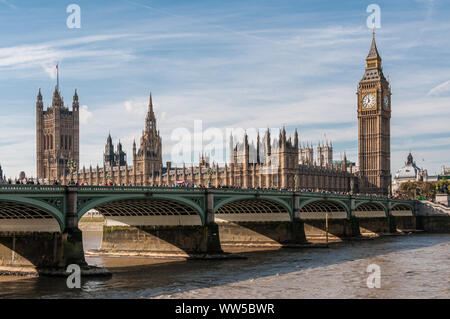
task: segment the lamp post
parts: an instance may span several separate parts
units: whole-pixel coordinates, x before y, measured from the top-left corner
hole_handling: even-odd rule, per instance
[[[392,174],[388,175],[390,176],[389,183],[389,197],[392,198]]]
[[[72,159],[73,160],[68,161],[67,167],[69,171],[70,175],[70,183],[71,185],[75,184],[73,178],[73,172],[76,170],[77,166],[76,162]]]
[[[111,185],[111,179],[112,181],[110,173],[107,173],[106,178],[107,185],[108,187],[110,183]]]

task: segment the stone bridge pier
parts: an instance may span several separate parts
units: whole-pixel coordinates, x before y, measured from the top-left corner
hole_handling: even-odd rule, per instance
[[[45,189],[52,192],[52,197],[44,200],[26,191],[18,196],[12,196],[0,193],[0,274],[27,275],[33,276],[46,275],[67,276],[66,269],[69,264],[76,264],[80,267],[82,275],[109,275],[107,270],[95,267],[89,267],[85,260],[81,232],[78,228],[77,203],[77,188],[54,187]],[[23,189],[16,189],[17,192]]]
[[[156,193],[131,194],[125,193],[106,197],[97,201],[88,200],[92,205],[87,204],[82,210],[78,217],[93,205],[105,218],[101,248],[97,251],[89,251],[90,254],[100,253],[105,255],[122,256],[144,256],[160,258],[225,258],[220,243],[218,226],[214,223],[213,196],[205,191],[199,194],[176,194],[172,196],[166,194]]]
[[[78,227],[78,212],[77,208],[78,198],[78,191],[76,187],[69,187],[66,188],[66,210],[65,214],[66,222],[66,226],[62,234],[64,242],[62,254],[63,259],[61,261],[65,264],[77,264],[84,267],[87,266],[84,255],[82,236],[82,232]]]
[[[252,194],[245,193],[237,194],[231,196],[225,192],[216,191],[214,194],[214,213],[215,222],[218,226],[220,237],[220,242],[223,247],[286,247],[300,245],[304,245],[306,241],[303,222],[295,216],[295,199],[296,195],[292,192],[278,193],[279,197],[271,196],[263,191]]]

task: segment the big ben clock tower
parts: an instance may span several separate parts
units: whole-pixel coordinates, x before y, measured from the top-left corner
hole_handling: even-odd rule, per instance
[[[361,192],[374,193],[386,195],[389,193],[390,183],[391,178],[390,171],[390,128],[391,106],[391,92],[389,83],[384,76],[382,70],[382,61],[377,49],[375,39],[375,32],[373,36],[371,47],[368,55],[366,59],[366,67],[364,75],[359,84],[357,95],[358,114],[359,170],[361,180],[359,187]]]

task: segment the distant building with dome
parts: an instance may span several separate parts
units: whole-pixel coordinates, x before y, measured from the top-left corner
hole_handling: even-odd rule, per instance
[[[400,189],[400,185],[405,182],[413,181],[417,181],[434,182],[438,181],[438,176],[429,176],[427,170],[418,167],[415,162],[411,153],[411,151],[408,156],[404,166],[399,169],[396,173],[394,177],[392,186],[394,193]]]

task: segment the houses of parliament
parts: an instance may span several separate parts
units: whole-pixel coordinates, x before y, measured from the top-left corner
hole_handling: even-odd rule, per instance
[[[268,129],[262,136],[258,135],[256,143],[250,142],[246,133],[242,142],[235,143],[230,137],[230,161],[222,166],[210,163],[207,156],[201,156],[198,165],[174,167],[168,161],[164,167],[162,160],[162,142],[153,108],[152,94],[149,98],[148,110],[139,144],[133,143],[131,163],[128,162],[127,155],[119,142],[115,149],[111,136],[107,138],[102,166],[79,169],[79,99],[76,89],[74,93],[71,110],[65,106],[58,83],[54,91],[51,105],[45,111],[42,94],[39,89],[36,103],[37,155],[37,178],[45,183],[54,183],[69,184],[72,178],[74,182],[86,185],[132,185],[167,186],[186,182],[197,185],[209,185],[215,187],[267,188],[290,189],[307,189],[343,192],[354,191],[388,195],[391,180],[390,171],[390,131],[391,99],[390,86],[382,72],[382,60],[377,49],[374,35],[366,61],[364,74],[359,83],[356,106],[358,119],[358,152],[359,168],[354,167],[345,157],[343,161],[333,161],[333,145],[327,142],[318,145],[315,159],[313,145],[300,145],[297,129],[292,137],[287,136],[285,128],[281,129],[277,137],[273,139]],[[72,176],[68,171],[68,163],[73,161],[78,166]]]

